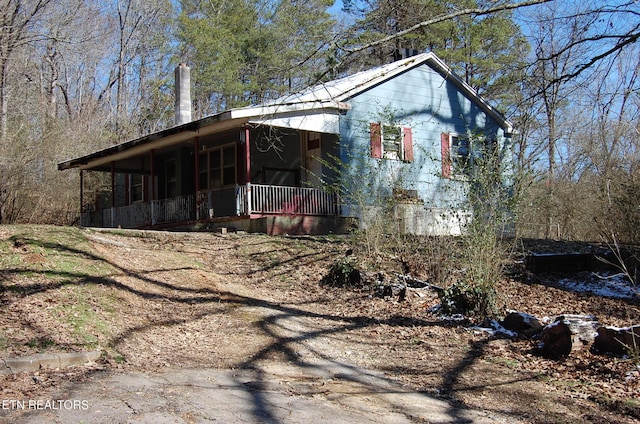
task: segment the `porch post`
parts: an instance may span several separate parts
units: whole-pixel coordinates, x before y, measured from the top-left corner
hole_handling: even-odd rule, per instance
[[[153,201],[156,200],[155,192],[156,188],[155,181],[155,169],[154,165],[155,161],[155,149],[151,149],[150,152],[150,164],[151,182],[150,187],[151,185],[151,199],[149,200]]]
[[[115,197],[115,162],[112,161],[111,164],[111,220],[110,227],[115,227],[115,206],[116,202]]]
[[[83,226],[83,214],[84,196],[83,192],[84,182],[84,172],[81,168],[79,173],[80,181],[80,226]]]
[[[245,179],[245,183],[248,184],[251,182],[251,171],[250,138],[250,132],[249,128],[245,126],[244,129],[245,154],[245,166],[246,172]]]
[[[200,220],[200,208],[201,200],[199,194],[200,188],[199,183],[199,137],[195,137],[194,144],[194,167],[195,177],[194,175],[195,181],[195,208],[196,220]]]
[[[151,191],[150,201],[151,215],[151,224],[154,225],[156,224],[155,192],[156,187],[155,186],[155,174],[154,165],[155,153],[154,155],[155,150],[151,148],[150,153],[150,163],[151,185],[150,183]]]
[[[248,126],[245,126],[244,129],[245,153],[245,168],[246,172],[245,176],[246,192],[246,213],[250,216],[252,212],[251,209],[252,202],[251,199],[251,155],[250,130]]]
[[[111,207],[114,208],[115,206],[115,164],[112,160],[111,164]]]

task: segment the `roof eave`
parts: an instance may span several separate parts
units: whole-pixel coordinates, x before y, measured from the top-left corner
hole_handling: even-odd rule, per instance
[[[335,100],[319,100],[317,101],[307,101],[283,103],[250,107],[231,110],[231,117],[234,119],[246,118],[269,117],[292,113],[293,112],[305,112],[317,110],[331,110],[342,111],[347,110],[351,107],[348,103]]]
[[[208,133],[207,128],[219,128],[220,124],[231,122],[232,118],[231,113],[228,111],[222,113],[173,127],[132,140],[112,146],[102,150],[66,161],[58,164],[58,170],[66,170],[76,168],[85,169],[97,166],[112,161],[121,159],[154,149],[161,148],[180,143],[188,140],[196,135],[203,135]]]

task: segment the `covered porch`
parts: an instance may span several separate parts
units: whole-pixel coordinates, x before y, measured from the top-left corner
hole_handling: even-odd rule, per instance
[[[217,206],[214,199],[221,196],[220,190],[204,190],[193,194],[158,200],[96,210],[86,210],[81,213],[81,225],[89,227],[122,228],[142,228],[165,227],[181,224],[204,222],[225,222],[231,218],[254,219],[272,216],[300,216],[319,217],[340,215],[340,204],[337,195],[318,188],[280,186],[249,183],[235,187],[234,193],[235,215],[216,215]]]
[[[78,167],[80,171],[80,225],[89,227],[128,228],[215,227],[234,220],[234,227],[262,229],[244,222],[272,217],[288,217],[287,222],[304,220],[304,228],[317,226],[314,222],[327,217],[341,217],[340,198],[325,189],[323,184],[330,171],[324,164],[325,159],[336,152],[338,139],[337,135],[296,129],[244,124],[232,127],[200,129],[169,134],[165,137],[140,139],[99,152],[61,165],[62,168]],[[179,139],[169,140],[177,135]]]

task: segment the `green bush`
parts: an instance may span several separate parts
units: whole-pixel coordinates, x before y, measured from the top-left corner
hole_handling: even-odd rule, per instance
[[[322,284],[334,287],[356,287],[361,285],[362,281],[361,273],[355,265],[355,260],[352,256],[348,256],[339,259],[332,265],[327,275],[322,280]]]
[[[491,314],[496,309],[496,293],[493,286],[482,286],[461,281],[453,284],[438,294],[441,301],[442,312],[446,314],[458,314],[478,316],[484,317]]]

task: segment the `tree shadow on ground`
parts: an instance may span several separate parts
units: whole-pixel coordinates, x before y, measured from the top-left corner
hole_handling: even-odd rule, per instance
[[[317,313],[303,308],[306,302],[283,304],[249,296],[208,288],[190,286],[189,282],[178,284],[152,277],[155,273],[194,269],[189,267],[151,269],[143,272],[127,267],[126,260],[115,261],[74,246],[21,237],[19,244],[37,246],[44,249],[51,249],[66,255],[78,256],[107,265],[114,272],[98,276],[80,272],[48,270],[47,274],[53,278],[51,283],[38,282],[20,285],[20,289],[2,284],[2,291],[15,290],[20,296],[25,297],[68,286],[99,285],[128,293],[146,300],[168,302],[177,310],[183,307],[214,306],[191,314],[187,317],[169,317],[151,322],[129,326],[111,337],[106,348],[127,356],[120,349],[126,341],[153,328],[176,328],[181,325],[225,313],[225,307],[250,307],[259,311],[260,318],[252,328],[269,342],[249,357],[234,364],[237,368],[248,370],[252,375],[252,382],[237,381],[237,386],[243,388],[251,398],[254,419],[264,422],[282,422],[268,398],[274,378],[282,377],[269,368],[269,364],[275,359],[306,375],[311,375],[320,385],[331,381],[330,387],[339,395],[333,398],[343,405],[355,407],[354,396],[375,396],[384,403],[377,405],[381,410],[398,413],[410,420],[421,419],[421,413],[428,414],[428,408],[441,408],[442,416],[453,422],[473,422],[473,414],[462,405],[455,402],[456,380],[483,354],[484,342],[475,344],[457,366],[445,371],[444,384],[438,390],[453,397],[444,402],[424,393],[419,393],[401,386],[393,378],[355,366],[347,358],[337,357],[323,347],[327,338],[376,325],[399,327],[428,326],[441,325],[432,321],[394,316],[384,319],[366,315],[343,316],[329,312]],[[274,275],[283,275],[286,271],[282,265],[304,266],[312,260],[326,259],[338,253],[294,253],[291,258],[249,271],[230,272],[226,277],[244,279],[256,272],[270,272]],[[25,266],[2,270],[6,280],[13,275],[26,275],[35,271]],[[341,392],[341,385],[348,385],[350,390]],[[43,329],[42,337],[48,337]],[[311,393],[298,393],[303,396]]]

